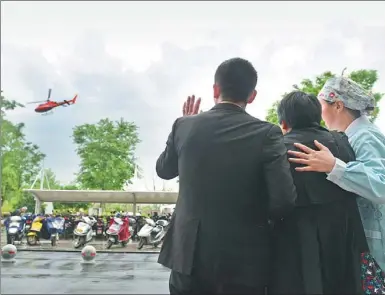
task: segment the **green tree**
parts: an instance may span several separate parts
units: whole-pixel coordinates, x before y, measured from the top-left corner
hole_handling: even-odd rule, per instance
[[[6,119],[7,113],[19,107],[24,107],[22,104],[5,99],[1,92],[0,108],[1,112],[0,154],[2,163],[1,168],[1,193],[2,199],[7,206],[8,207],[15,207],[23,197],[23,193],[22,189],[28,185],[31,185],[31,179],[38,173],[41,162],[44,159],[45,155],[39,151],[39,147],[26,140],[24,132],[25,125],[22,123],[14,123]]]
[[[279,125],[279,121],[277,111],[278,106],[279,102],[280,101],[275,101],[272,106],[268,109],[268,112],[265,118],[265,120],[269,122],[274,124]]]
[[[377,117],[379,113],[379,102],[385,94],[381,93],[373,93],[373,90],[374,85],[378,79],[378,75],[376,70],[368,70],[364,70],[352,71],[348,77],[360,85],[370,93],[371,91],[376,101],[377,106],[374,111],[370,114],[369,118],[373,123]],[[293,85],[293,90],[299,90],[311,94],[317,95],[322,88],[326,81],[330,78],[336,76],[336,75],[329,71],[328,71],[316,76],[314,80],[308,79],[303,79],[299,85]],[[277,108],[279,101],[275,101],[268,111],[267,115],[265,119],[271,123],[278,124]]]
[[[139,142],[137,127],[134,123],[125,121],[121,119],[115,122],[108,119],[103,119],[95,124],[85,124],[80,126],[76,126],[73,131],[73,138],[74,142],[77,146],[77,153],[81,160],[79,173],[77,175],[77,181],[83,189],[118,190],[123,189],[124,185],[130,183],[130,179],[133,177],[136,165],[134,153]]]
[[[27,206],[29,211],[33,211],[35,207],[35,200],[32,194],[29,192],[22,191],[20,198],[18,198],[14,204],[15,207],[18,208],[25,206]],[[44,175],[45,173],[44,185],[44,189],[60,189],[60,185],[56,178],[55,174],[54,173],[51,169],[45,169]],[[33,189],[40,189],[41,185],[41,181],[39,178],[35,183],[33,187]],[[38,171],[37,173],[33,175],[33,177],[37,177],[38,175]],[[24,188],[26,187],[30,188],[30,186],[25,185]],[[31,178],[32,182],[34,179]]]

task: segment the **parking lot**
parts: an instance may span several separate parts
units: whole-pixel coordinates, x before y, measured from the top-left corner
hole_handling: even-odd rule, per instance
[[[158,255],[151,253],[97,253],[94,264],[88,265],[82,264],[80,252],[50,252],[20,251],[17,255],[14,263],[2,262],[1,269],[1,294],[169,294],[168,287],[169,270],[156,263]]]
[[[169,270],[156,263],[160,248],[154,248],[150,246],[144,246],[142,250],[137,250],[137,243],[132,241],[125,247],[115,245],[107,251],[105,241],[95,240],[89,244],[98,249],[94,264],[84,266],[80,253],[81,249],[74,249],[71,240],[60,239],[56,247],[52,247],[49,241],[42,241],[40,246],[28,246],[25,240],[20,244],[16,244],[18,252],[14,263],[2,262],[1,269],[1,294],[168,294],[168,284]],[[5,231],[1,230],[1,247],[6,244]]]

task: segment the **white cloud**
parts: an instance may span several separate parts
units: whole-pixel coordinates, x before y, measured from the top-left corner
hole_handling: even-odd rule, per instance
[[[203,97],[203,109],[212,107],[212,91],[213,75],[220,62],[227,58],[241,56],[252,61],[259,73],[258,100],[248,108],[250,113],[263,118],[267,108],[294,84],[305,78],[312,77],[326,70],[340,72],[345,66],[350,71],[363,68],[373,68],[379,70],[380,78],[376,89],[385,93],[385,55],[385,21],[381,13],[385,8],[384,2],[359,3],[351,2],[348,10],[345,2],[300,2],[296,3],[222,2],[218,13],[218,3],[202,2],[146,2],[142,3],[132,2],[40,2],[10,2],[2,3],[2,88],[8,97],[24,102],[45,99],[48,88],[53,88],[53,99],[69,98],[75,93],[79,93],[78,105],[57,110],[54,115],[42,117],[34,113],[32,106],[14,113],[12,119],[26,121],[28,137],[39,145],[48,156],[46,165],[52,167],[62,181],[70,181],[77,169],[78,160],[70,137],[73,126],[87,122],[94,122],[104,117],[115,119],[121,117],[139,124],[142,141],[138,151],[147,178],[152,179],[154,163],[158,155],[162,150],[173,120],[180,115],[181,105],[187,95],[194,94]],[[385,132],[385,100],[381,104],[383,110],[377,123]]]

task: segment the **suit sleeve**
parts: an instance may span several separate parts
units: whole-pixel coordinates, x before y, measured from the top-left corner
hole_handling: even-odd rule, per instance
[[[290,165],[287,158],[287,151],[282,133],[279,127],[274,125],[267,134],[263,148],[264,166],[264,172],[268,193],[270,215],[272,219],[278,219],[282,218],[294,208],[296,199],[297,197],[296,190],[291,172]]]
[[[156,170],[157,174],[161,179],[168,180],[175,178],[179,175],[178,168],[178,155],[174,143],[174,136],[177,123],[178,120],[176,120],[173,125],[172,130],[170,134],[166,143],[166,147],[159,157],[156,163]]]

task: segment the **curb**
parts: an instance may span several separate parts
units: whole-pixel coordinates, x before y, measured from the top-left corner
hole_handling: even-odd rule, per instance
[[[59,249],[55,250],[45,249],[17,249],[18,252],[49,252],[68,253],[81,253],[81,250],[69,249]],[[158,254],[161,252],[157,251],[145,251],[141,252],[137,251],[122,251],[104,250],[96,250],[97,253],[104,253],[111,254],[109,253],[118,254]]]

